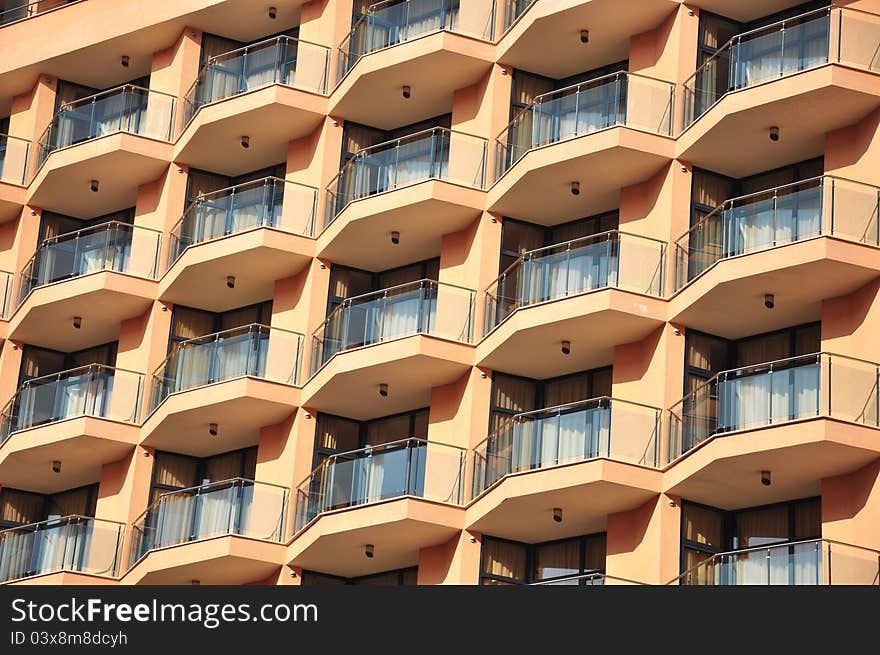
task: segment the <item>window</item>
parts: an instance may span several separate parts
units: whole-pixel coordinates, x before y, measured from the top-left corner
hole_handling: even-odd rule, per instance
[[[97,499],[98,485],[94,484],[52,494],[42,494],[5,487],[0,492],[0,530],[73,515],[94,517]]]
[[[686,336],[685,365],[685,394],[692,392],[718,372],[816,353],[821,350],[821,323],[812,323],[749,337],[738,340],[730,340],[688,329]]]
[[[256,471],[257,447],[252,447],[204,458],[200,458],[161,451],[155,452],[150,493],[150,503],[155,502],[161,494],[237,478],[254,480]]]
[[[376,273],[368,271],[332,264],[329,284],[327,316],[346,299],[370,293],[376,291],[425,279],[435,281],[439,278],[440,258],[435,258]]]
[[[418,567],[409,568],[352,578],[347,578],[305,570],[302,572],[301,581],[302,586],[325,585],[371,585],[394,586],[417,586]]]
[[[223,312],[213,312],[182,306],[173,307],[172,321],[169,339],[168,352],[173,352],[175,344],[192,339],[211,335],[215,333],[255,324],[267,325],[271,324],[272,300]]]
[[[686,501],[682,501],[681,536],[681,572],[690,570],[714,554],[734,550],[753,548],[821,538],[821,498],[809,498],[770,505],[733,511],[726,511]],[[748,568],[749,560],[736,560],[740,569]],[[796,559],[810,550],[801,549],[793,553]],[[711,572],[700,567],[698,574],[704,578]],[[766,551],[760,551],[755,560],[766,558]],[[780,559],[788,559],[787,553],[781,551]]]
[[[361,421],[322,413],[318,413],[313,467],[316,468],[331,455],[412,438],[427,440],[428,432],[429,407],[366,421]]]
[[[286,175],[286,163],[282,163],[238,176],[228,176],[197,169],[190,169],[187,179],[187,186],[185,204],[185,208],[196,202],[200,196],[268,177],[284,179]]]
[[[583,575],[593,573],[603,573],[605,569],[606,547],[606,534],[600,533],[575,538],[536,544],[528,544],[485,536],[482,540],[480,585],[519,585]],[[590,583],[590,579],[570,582],[576,584]]]
[[[93,364],[97,364],[111,367],[115,366],[118,342],[113,342],[103,345],[68,353],[27,345],[23,346],[19,377],[19,385],[32,379],[54,374]]]
[[[607,367],[545,380],[537,380],[500,373],[493,374],[489,432],[493,433],[514,415],[583,400],[611,396],[612,386],[612,367]]]
[[[501,256],[499,270],[499,274],[508,269],[523,253],[549,246],[618,229],[619,215],[617,211],[607,213],[580,219],[553,227],[547,227],[505,217],[502,222]]]

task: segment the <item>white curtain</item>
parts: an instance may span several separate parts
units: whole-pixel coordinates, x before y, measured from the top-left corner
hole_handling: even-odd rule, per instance
[[[232,531],[235,527],[231,522],[234,518],[233,513],[236,509],[240,488],[235,485],[214,485],[192,497],[195,505],[196,524],[193,533],[194,538],[206,538]]]

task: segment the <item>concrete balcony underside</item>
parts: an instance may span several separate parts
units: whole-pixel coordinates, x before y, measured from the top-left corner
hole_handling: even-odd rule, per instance
[[[466,511],[465,526],[467,530],[504,538],[532,543],[555,540],[605,530],[608,514],[634,509],[660,494],[663,472],[606,459],[598,459],[507,475],[473,501]],[[553,508],[564,507],[564,520],[559,524],[553,520]]]
[[[148,11],[139,3],[111,3],[112,11],[105,3],[87,1],[65,6],[30,19],[3,26],[3,37],[0,41],[0,98],[11,101],[12,97],[30,91],[40,74],[51,75],[96,88],[109,88],[150,72],[153,53],[172,47],[187,27],[245,42],[264,37],[268,28],[265,11],[254,11],[253,0],[151,0]],[[295,0],[277,5],[277,24],[284,27],[298,24],[300,8],[306,0]],[[130,65],[127,69],[119,65],[120,52],[129,55]]]
[[[689,5],[739,21],[746,22],[777,13],[799,3],[788,0],[693,0]]]
[[[822,417],[718,435],[690,451],[671,465],[665,472],[664,489],[666,493],[716,507],[730,510],[763,505],[784,500],[820,495],[822,479],[855,471],[880,457],[880,429]],[[772,486],[763,486],[760,481],[761,470],[772,472]]]
[[[26,201],[27,192],[26,187],[0,182],[0,223],[14,220],[18,218]]]
[[[463,89],[477,83],[490,69],[494,61],[495,46],[491,43],[452,32],[440,31],[364,55],[333,90],[330,101],[330,115],[383,129],[390,129],[449,112],[453,103],[452,89]],[[412,88],[412,98],[403,99],[401,89],[405,84]]]
[[[273,296],[276,281],[293,276],[302,271],[314,255],[315,241],[308,237],[270,228],[259,228],[189,246],[159,281],[159,298],[167,302],[219,312],[252,304]],[[236,277],[234,289],[227,289],[226,280],[229,275]]]
[[[669,301],[669,320],[691,328],[733,339],[820,319],[822,300],[848,294],[880,275],[880,251],[875,247],[830,237],[820,237],[718,261]],[[775,307],[771,312],[765,309],[763,300],[766,293],[775,294]]]
[[[205,585],[239,585],[264,581],[277,572],[284,562],[285,545],[239,536],[225,535],[208,539],[190,542],[150,551],[122,576],[120,583],[124,585],[190,585],[194,579]]]
[[[28,429],[13,433],[0,448],[0,478],[5,486],[49,494],[93,483],[100,479],[102,466],[122,459],[130,453],[140,440],[140,432],[138,426],[95,417],[83,416]],[[63,464],[60,473],[52,473],[52,463],[57,460]]]
[[[327,97],[281,84],[273,84],[252,91],[213,102],[200,108],[179,138],[174,149],[174,161],[197,168],[233,176],[267,167],[286,160],[288,143],[311,134],[321,123],[327,112]],[[240,144],[240,135],[250,136],[250,147],[245,151]]]
[[[142,445],[198,457],[225,452],[258,444],[260,427],[278,424],[290,416],[299,405],[300,388],[256,378],[243,377],[176,393],[168,396],[145,421],[142,430]],[[219,433],[216,437],[209,434],[210,423],[217,423]]]
[[[611,288],[558,299],[518,309],[476,346],[476,365],[494,370],[540,379],[584,370],[608,364],[613,360],[613,349],[617,345],[639,341],[663,324],[666,319],[666,300]],[[572,341],[571,354],[567,356],[561,353],[562,340]]]
[[[626,59],[629,54],[630,37],[657,28],[680,4],[675,0],[640,0],[637,11],[621,11],[620,0],[541,0],[526,10],[500,41],[497,48],[497,58],[500,63],[557,79],[563,78],[613,62]],[[580,42],[580,29],[589,28],[591,40],[587,46]]]
[[[386,416],[430,404],[431,388],[456,382],[473,365],[473,346],[424,335],[415,335],[403,338],[337,353],[303,386],[302,407],[362,420]],[[389,384],[389,396],[382,398],[378,394],[379,383]]]
[[[458,534],[463,526],[464,512],[462,508],[411,497],[404,497],[388,501],[321,514],[295,537],[287,552],[287,560],[290,565],[299,568],[346,577],[354,577],[418,565],[420,549],[444,544]],[[373,544],[375,548],[373,559],[364,557],[364,544]]]
[[[156,282],[115,272],[103,271],[61,281],[34,289],[11,317],[9,323],[9,338],[25,343],[66,352],[72,352],[118,339],[121,321],[142,315],[152,303],[156,293]],[[74,316],[82,317],[82,329],[74,329],[72,321]]]
[[[553,225],[618,208],[620,201],[620,189],[646,181],[661,170],[674,156],[674,141],[670,138],[625,127],[613,127],[532,149],[523,155],[487,192],[487,205],[490,212],[549,225]],[[580,196],[570,194],[570,183],[574,180],[580,181]],[[589,171],[601,171],[601,175],[592,175]]]
[[[136,205],[139,186],[157,180],[167,169],[172,158],[173,146],[169,143],[129,133],[113,133],[51,152],[28,186],[28,204],[42,209],[83,218],[91,218]],[[90,191],[90,180],[98,180],[100,184],[98,193]]]
[[[318,257],[368,270],[384,270],[434,256],[439,252],[443,235],[462,230],[479,217],[485,205],[485,192],[440,180],[430,180],[350,202],[318,238]],[[388,248],[391,231],[400,231],[400,243],[393,248]]]
[[[880,106],[880,92],[876,73],[859,70],[836,64],[829,64],[820,67],[729,93],[723,97],[680,135],[677,144],[677,158],[724,175],[739,178],[820,155],[824,152],[826,133],[856,123]],[[769,126],[779,126],[781,138],[775,143],[768,138]]]

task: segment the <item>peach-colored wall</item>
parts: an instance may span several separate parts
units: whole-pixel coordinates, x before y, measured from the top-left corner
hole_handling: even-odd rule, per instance
[[[663,584],[674,578],[679,572],[680,505],[677,498],[661,495],[656,500],[652,500],[632,511],[608,515],[606,569],[607,575],[650,584]]]
[[[868,548],[880,550],[880,531],[877,526],[877,516],[880,511],[880,461],[876,461],[854,472],[823,480],[821,488],[822,500],[822,537]]]

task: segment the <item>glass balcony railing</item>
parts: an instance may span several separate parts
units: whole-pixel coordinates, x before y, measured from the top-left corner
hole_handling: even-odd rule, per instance
[[[11,2],[6,2],[0,9],[0,27],[7,24],[31,18],[45,12],[61,7],[81,1],[82,0],[38,0],[29,2],[26,0],[14,0]]]
[[[835,354],[817,353],[749,366],[719,373],[686,396],[669,410],[668,461],[673,460],[714,436],[814,417],[827,417],[879,428],[880,398],[878,394],[879,364]]]
[[[337,84],[350,71],[361,58],[370,53],[440,31],[450,31],[488,40],[493,39],[494,17],[494,2],[487,0],[478,3],[456,0],[386,0],[370,5],[338,48]]]
[[[597,572],[558,578],[531,583],[531,586],[593,586],[616,585],[643,585],[644,583],[614,576],[609,576],[604,573]]]
[[[200,71],[198,77],[184,97],[183,124],[187,124],[202,106],[273,84],[279,84],[322,94],[326,92],[328,72],[329,48],[288,36],[278,36],[225,53],[210,58]]]
[[[824,539],[814,539],[802,541],[776,544],[738,550],[712,555],[674,580],[671,584],[711,586],[772,585],[880,585],[880,551]]]
[[[438,127],[372,146],[358,152],[344,166],[342,170],[327,187],[324,227],[328,226],[350,202],[429,180],[440,180],[475,188],[482,189],[485,183],[486,139]]]
[[[23,383],[15,395],[7,404],[0,417],[0,443],[4,442],[12,433],[81,416],[89,416],[122,422],[133,423],[138,422],[143,382],[143,374],[99,364],[92,364],[53,374],[30,379]]]
[[[176,100],[175,96],[128,84],[68,103],[63,104],[37,143],[32,173],[38,169],[53,151],[118,132],[125,132],[164,141],[172,140]]]
[[[495,180],[499,179],[530,150],[569,139],[590,134],[616,126],[624,126],[669,136],[672,132],[674,84],[637,74],[621,71],[537,96],[531,105],[520,111],[495,141]]]
[[[538,1],[536,0],[499,0],[500,28],[499,34],[503,34],[533,5]]]
[[[121,560],[123,537],[125,526],[121,523],[77,515],[71,515],[0,531],[0,584],[39,575],[63,571],[109,576],[117,576]]]
[[[683,84],[684,105],[682,130],[687,128],[726,94],[791,75],[829,63],[838,63],[871,70],[880,65],[880,16],[860,10],[829,6],[790,18],[735,36],[725,44]]]
[[[0,182],[21,185],[25,184],[25,179],[30,147],[30,141],[4,134],[0,134]]]
[[[420,280],[344,300],[312,335],[312,349],[311,374],[313,375],[336,354],[344,351],[420,334],[456,341],[471,342],[473,335],[474,305],[475,291],[431,280]]]
[[[148,279],[156,279],[159,253],[163,233],[155,230],[116,221],[106,223],[53,237],[45,240],[18,275],[15,294],[16,306],[20,305],[34,289],[51,284],[99,272],[115,272]]]
[[[880,245],[880,222],[877,217],[880,206],[880,188],[832,176],[822,176],[728,200],[704,217],[675,243],[675,286],[677,291],[721,260],[825,235],[874,246]]]
[[[13,304],[13,298],[14,276],[11,272],[5,271],[0,271],[0,319],[4,320],[9,318]]]
[[[182,217],[169,233],[168,268],[191,246],[254,229],[265,227],[312,237],[315,232],[315,216],[317,189],[273,177],[268,177],[202,195],[188,207]]]
[[[179,342],[174,344],[171,353],[152,375],[150,412],[159,406],[169,395],[243,377],[257,378],[285,384],[296,384],[299,376],[299,365],[302,349],[303,335],[278,328],[259,324],[251,324]]]
[[[132,523],[128,565],[132,566],[149,551],[191,542],[223,536],[240,536],[274,542],[281,542],[286,537],[289,494],[289,488],[241,478],[235,478],[163,494]]]
[[[655,296],[663,296],[666,242],[614,230],[523,253],[486,290],[486,301],[484,333],[488,333],[519,308],[605,288],[613,287]]]
[[[473,450],[473,498],[504,477],[510,474],[601,458],[611,459],[651,467],[659,466],[660,409],[621,400],[602,397],[515,415]]]
[[[465,467],[466,451],[462,448],[415,438],[408,438],[349,452],[331,455],[319,465],[297,489],[296,498],[294,531],[298,532],[322,512],[348,508],[408,496],[450,504],[461,504],[464,500],[463,476]]]

